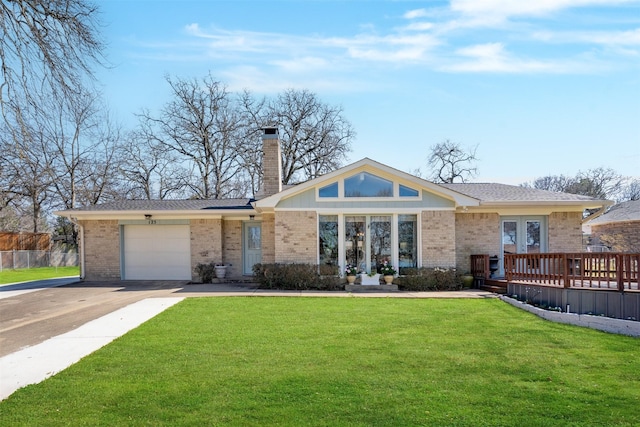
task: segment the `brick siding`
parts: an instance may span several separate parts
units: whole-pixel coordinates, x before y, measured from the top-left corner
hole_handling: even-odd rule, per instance
[[[553,212],[548,219],[548,252],[580,252],[583,250],[582,229],[582,212]]]
[[[198,274],[195,272],[195,268],[198,264],[211,262],[220,263],[224,263],[223,255],[224,251],[223,240],[222,219],[196,219],[190,221],[190,232],[191,264],[192,280],[199,280]]]
[[[225,220],[223,223],[223,261],[227,266],[226,276],[232,278],[237,277],[241,277],[243,274],[242,239],[242,230],[243,222],[240,220]]]
[[[456,216],[456,267],[459,272],[464,273],[470,271],[470,256],[473,254],[480,254],[499,255],[501,250],[500,217],[497,213],[458,213]]]
[[[455,244],[455,238],[456,234],[455,225],[455,213],[452,211],[423,211],[421,215],[422,239],[422,267],[438,267],[447,268],[454,267],[456,263]]]
[[[117,220],[100,220],[98,221],[81,221],[81,224],[84,228],[84,236],[85,280],[120,280],[120,228]]]
[[[317,263],[318,256],[317,225],[317,216],[316,212],[310,211],[284,211],[275,213],[275,261],[281,263]]]
[[[275,222],[275,216],[272,212],[268,214],[262,214],[262,263],[276,263],[276,245]]]

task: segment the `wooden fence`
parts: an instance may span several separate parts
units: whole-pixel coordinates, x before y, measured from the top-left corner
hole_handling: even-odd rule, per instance
[[[26,250],[37,251],[46,251],[50,250],[51,239],[50,238],[50,234],[46,233],[35,233],[21,232],[17,233],[11,232],[0,232],[0,251]]]

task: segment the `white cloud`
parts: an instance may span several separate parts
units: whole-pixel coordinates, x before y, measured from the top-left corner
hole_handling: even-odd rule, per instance
[[[434,26],[434,24],[429,22],[416,22],[408,25],[402,28],[404,29],[412,31],[424,31],[432,29]]]
[[[490,14],[502,17],[517,16],[538,16],[569,8],[600,5],[609,6],[634,1],[632,0],[451,0],[451,10],[469,15],[485,15]]]
[[[296,58],[284,60],[275,60],[270,62],[270,63],[287,72],[305,72],[309,70],[317,70],[324,69],[330,66],[331,63],[324,58],[316,57],[304,57],[302,58]]]
[[[584,43],[604,45],[631,46],[640,46],[640,28],[627,31],[601,31],[579,32],[558,32],[542,31],[536,32],[531,36],[535,39],[549,42],[568,43]]]
[[[640,29],[624,31],[570,31],[549,31],[544,26],[546,21],[508,20],[510,16],[538,15],[572,7],[607,4],[607,0],[451,0],[450,10],[438,7],[409,10],[402,16],[407,25],[392,28],[386,33],[374,32],[373,28],[356,30],[353,35],[340,37],[239,30],[230,31],[214,27],[202,29],[198,23],[187,24],[183,31],[191,38],[183,45],[184,49],[169,45],[163,52],[157,51],[167,59],[185,57],[215,58],[221,65],[239,61],[247,66],[271,66],[273,72],[292,77],[330,69],[333,75],[343,72],[352,73],[378,64],[383,67],[392,64],[397,67],[421,66],[449,72],[544,73],[592,72],[607,69],[606,61],[597,57],[606,50],[588,49],[589,45],[607,47],[606,52],[619,58],[640,55],[636,46],[640,46]],[[551,58],[541,58],[539,47],[545,43],[557,43]],[[488,41],[469,46],[459,47],[470,39]],[[588,46],[581,51],[573,45],[581,43]],[[504,49],[508,40],[511,52]],[[427,16],[432,22],[424,21]]]
[[[427,10],[427,9],[422,8],[424,9],[417,9],[406,12],[403,16],[406,19],[413,19],[426,17],[430,16],[430,14]]]
[[[485,73],[489,72],[506,73],[533,73],[537,72],[556,73],[563,73],[568,71],[573,68],[570,64],[554,61],[544,61],[528,59],[523,59],[515,57],[506,51],[502,43],[488,43],[465,47],[454,51],[458,58],[454,58],[450,63],[446,64],[441,67],[441,71],[460,72],[481,72]]]

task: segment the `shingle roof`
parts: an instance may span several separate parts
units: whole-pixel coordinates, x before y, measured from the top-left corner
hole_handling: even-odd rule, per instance
[[[228,209],[252,209],[251,199],[244,198],[244,199],[199,200],[122,200],[96,205],[73,209],[77,211],[154,211],[197,210]]]
[[[588,222],[591,225],[602,224],[614,222],[640,221],[640,200],[622,202],[611,207],[609,211],[602,215]]]
[[[582,202],[595,201],[596,199],[587,196],[549,191],[525,187],[495,183],[455,183],[451,184],[438,184],[446,188],[480,200],[484,202]]]

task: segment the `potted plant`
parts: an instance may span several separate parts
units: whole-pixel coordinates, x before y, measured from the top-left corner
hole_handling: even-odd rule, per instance
[[[394,276],[397,272],[393,267],[393,266],[386,261],[384,261],[382,265],[379,269],[380,275],[381,273],[386,284],[391,284],[393,281]]]
[[[354,265],[348,264],[345,268],[345,272],[348,284],[353,284],[355,281],[357,273],[357,269]]]
[[[468,272],[465,272],[461,277],[463,288],[467,289],[472,287],[474,280],[474,278],[472,274]]]

